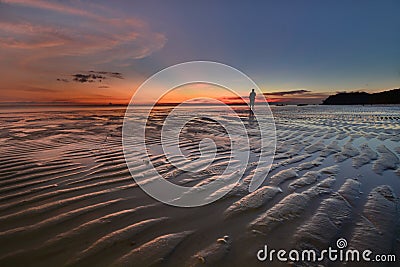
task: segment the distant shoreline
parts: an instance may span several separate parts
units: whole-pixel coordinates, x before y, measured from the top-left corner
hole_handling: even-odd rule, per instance
[[[357,92],[341,92],[330,96],[323,100],[321,104],[296,103],[274,102],[268,102],[268,106],[289,106],[330,105],[396,105],[400,104],[400,88],[377,93]],[[129,106],[129,103],[116,104],[112,103],[85,103],[63,102],[0,102],[0,108],[12,108],[35,107],[81,107],[90,108],[120,107],[125,108]],[[213,103],[157,103],[153,107],[174,107],[180,105],[191,107],[200,106],[223,106],[225,104]],[[232,106],[246,106],[249,104],[241,102],[242,103],[226,103],[225,105]],[[135,104],[134,107],[142,107],[153,106],[152,104],[147,104]],[[255,106],[265,105],[265,102],[256,102]]]
[[[400,89],[394,89],[390,90],[377,93],[372,93],[372,94],[364,92],[352,92],[346,93],[347,92],[340,93],[335,94],[337,95],[332,95],[323,101],[322,105],[385,105],[400,104]]]

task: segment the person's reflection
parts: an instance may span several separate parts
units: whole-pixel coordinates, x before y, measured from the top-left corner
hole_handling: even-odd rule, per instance
[[[248,118],[249,125],[252,125],[250,126],[254,125],[255,121],[255,118],[254,113],[252,109],[249,109],[249,113]]]

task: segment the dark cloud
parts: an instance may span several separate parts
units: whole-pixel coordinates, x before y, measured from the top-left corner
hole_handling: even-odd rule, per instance
[[[268,93],[262,93],[266,96],[280,96],[291,95],[295,95],[307,93],[311,92],[312,91],[301,89],[299,90],[284,91]]]
[[[117,78],[118,79],[124,79],[123,74],[118,72],[98,71],[90,70],[90,71],[82,73],[78,73],[71,75],[73,77],[71,81],[82,83],[86,83],[101,82],[104,80]],[[57,81],[65,82],[69,82],[70,80],[63,78],[57,78]],[[98,87],[101,88],[108,88],[106,87]]]
[[[98,88],[109,88],[109,86],[98,86]]]
[[[106,79],[106,76],[98,74],[92,74],[94,73],[88,74],[81,74],[80,73],[72,75],[73,79],[73,81],[80,82],[80,83],[93,82],[97,81],[102,82],[102,80]]]
[[[95,71],[91,70],[92,71],[88,71],[91,73],[104,75],[109,77],[112,78],[124,79],[122,75],[122,73],[116,72],[99,71]]]

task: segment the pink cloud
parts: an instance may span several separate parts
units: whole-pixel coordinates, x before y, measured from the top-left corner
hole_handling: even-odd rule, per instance
[[[54,2],[50,2],[38,0],[2,0],[1,2],[3,3],[23,6],[49,10],[74,15],[84,16],[96,18],[99,16],[96,16],[96,15],[81,9],[71,7]]]
[[[17,49],[30,50],[35,50],[34,55],[27,57],[33,60],[66,56],[88,56],[77,61],[106,62],[116,60],[120,61],[145,57],[160,49],[165,45],[166,39],[165,34],[154,32],[143,21],[133,18],[124,18],[123,14],[116,18],[98,14],[54,2],[23,0],[5,0],[1,2],[7,4],[42,9],[51,12],[62,13],[66,20],[48,21],[44,18],[42,22],[33,16],[26,15],[23,21],[9,21],[0,18],[0,46],[9,50],[8,54],[18,53]],[[78,18],[71,18],[71,16],[78,16]],[[24,62],[28,58],[24,56]]]

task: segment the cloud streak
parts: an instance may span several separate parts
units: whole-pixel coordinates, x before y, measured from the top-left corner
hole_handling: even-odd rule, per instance
[[[142,19],[138,19],[123,11],[113,10],[113,3],[107,3],[103,6],[91,1],[85,1],[65,0],[61,1],[39,0],[0,0],[0,71],[3,75],[0,97],[0,101],[51,101],[58,98],[90,99],[97,90],[106,91],[104,88],[112,87],[113,101],[123,101],[114,99],[124,98],[128,99],[129,94],[126,89],[130,88],[134,82],[125,81],[120,72],[111,72],[102,70],[110,70],[124,71],[128,67],[136,63],[138,59],[144,58],[163,48],[167,40],[164,33],[155,31]]]
[[[71,81],[75,82],[83,83],[102,82],[103,80],[112,79],[124,79],[124,78],[120,72],[101,71],[97,71],[91,70],[86,73],[80,73],[72,74],[72,79]],[[70,80],[63,78],[57,78],[57,81],[62,82],[70,82],[70,81]],[[104,86],[100,88],[108,88]]]
[[[92,71],[88,71],[91,73],[104,75],[112,78],[124,79],[123,75],[121,75],[123,74],[119,72],[115,72],[101,71],[96,71],[90,70]]]
[[[134,18],[125,18],[123,14],[115,18],[108,15],[86,11],[85,5],[79,8],[68,6],[55,2],[23,0],[2,0],[2,9],[12,8],[17,9],[23,7],[38,9],[51,13],[55,12],[61,14],[60,19],[39,18],[33,13],[24,13],[23,19],[9,18],[0,18],[0,46],[12,53],[17,54],[20,49],[30,52],[35,51],[35,58],[50,58],[68,56],[80,57],[77,61],[87,60],[94,62],[126,61],[143,58],[162,48],[165,44],[166,38],[164,34],[151,31],[145,22]]]
[[[116,72],[98,71],[94,71],[92,70],[87,73],[79,73],[71,75],[73,77],[72,81],[78,82],[80,83],[84,83],[101,82],[109,78],[114,78],[123,79],[122,73]],[[68,82],[70,81],[67,79],[62,79],[58,78],[57,81]],[[106,87],[101,87],[104,88]]]
[[[263,93],[264,96],[277,96],[294,95],[298,95],[308,93],[312,92],[311,91],[303,89],[301,89],[297,90],[283,91],[267,93]]]
[[[57,12],[70,14],[75,15],[83,16],[96,17],[93,14],[81,9],[73,8],[54,2],[50,2],[38,0],[2,0],[1,2],[3,3],[17,5],[28,7],[31,7],[40,9],[44,9]]]

